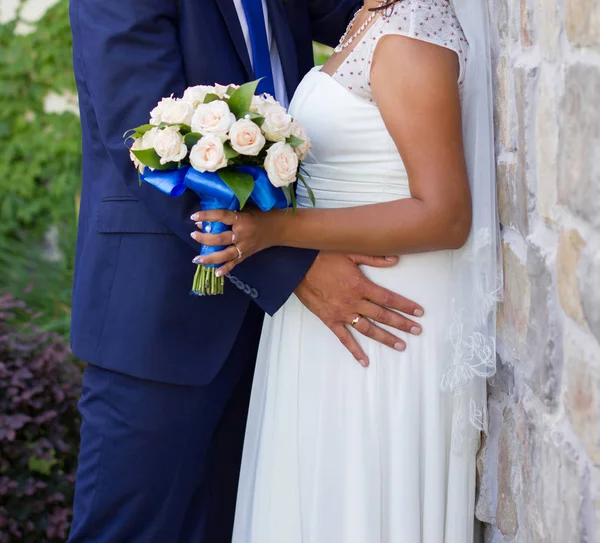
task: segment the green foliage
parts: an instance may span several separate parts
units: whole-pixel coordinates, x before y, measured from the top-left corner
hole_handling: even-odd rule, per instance
[[[329,57],[332,53],[332,49],[324,45],[318,43],[314,43],[313,45],[314,61],[316,66],[320,66],[324,65]]]
[[[0,26],[0,266],[0,287],[17,291],[32,280],[41,279],[31,292],[38,299],[28,301],[34,307],[50,311],[48,315],[48,325],[56,318],[56,305],[68,306],[70,293],[64,286],[72,281],[70,275],[76,224],[76,210],[80,179],[81,161],[79,120],[71,111],[59,114],[44,112],[44,101],[50,92],[62,95],[65,91],[75,93],[71,53],[71,36],[68,14],[68,0],[61,0],[38,21],[35,32],[25,35],[14,35],[16,21]],[[58,246],[69,248],[64,254],[65,261],[51,266],[41,262],[43,236],[52,225],[59,231]],[[33,262],[25,261],[34,254]],[[58,278],[57,284],[48,280]]]

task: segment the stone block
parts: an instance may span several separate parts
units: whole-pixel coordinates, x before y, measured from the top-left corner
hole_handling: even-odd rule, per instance
[[[557,257],[557,284],[560,303],[567,315],[580,324],[584,323],[585,319],[579,293],[577,275],[581,252],[586,245],[580,234],[575,230],[563,230],[560,234],[559,239]]]
[[[566,0],[565,5],[566,25],[567,35],[570,42],[575,45],[581,47],[587,47],[600,46],[600,3],[596,0]]]
[[[579,292],[585,318],[590,329],[600,345],[600,252],[593,246],[598,244],[588,243],[587,247],[581,254],[578,277]]]
[[[495,63],[493,72],[494,92],[494,109],[495,127],[497,144],[500,146],[500,150],[512,151],[516,151],[517,146],[516,129],[516,110],[514,94],[513,71],[509,66],[507,56],[501,55]]]
[[[585,64],[574,64],[568,67],[565,77],[565,91],[561,106],[562,114],[559,139],[559,181],[558,185],[559,201],[569,207],[573,212],[600,229],[600,159],[600,106],[600,68]]]
[[[544,58],[553,62],[557,57],[559,48],[561,27],[561,22],[558,3],[545,0],[536,0],[534,15],[539,35],[538,43],[539,43],[541,52]]]
[[[600,466],[600,349],[584,349],[574,337],[567,337],[565,341],[564,398],[565,411],[575,431],[580,438],[589,457],[595,465]]]
[[[519,463],[516,457],[517,449],[515,442],[515,427],[513,413],[506,407],[503,414],[503,423],[499,441],[498,466],[498,501],[496,513],[496,520],[498,528],[504,537],[513,540],[517,534],[519,525],[515,497],[513,489],[513,480],[515,468]]]
[[[554,287],[551,273],[538,247],[530,246],[527,257],[527,270],[531,283],[530,318],[528,323],[527,342],[527,353],[525,371],[528,383],[537,397],[549,407],[554,408],[558,403],[560,392],[563,358],[561,321],[556,314],[556,305],[554,301]]]
[[[535,138],[536,152],[536,173],[537,177],[536,190],[536,204],[537,212],[549,222],[554,219],[556,211],[557,193],[558,130],[556,88],[556,74],[547,70],[541,70],[537,91]]]
[[[516,163],[498,162],[497,169],[498,203],[500,220],[503,225],[511,227],[519,231],[523,237],[527,235],[528,218],[527,209],[527,190],[525,185],[517,175],[517,167]]]
[[[530,280],[526,266],[520,259],[508,243],[503,243],[504,291],[504,302],[499,306],[498,319],[498,336],[502,342],[512,349],[517,359],[522,357],[525,351],[530,310],[531,288]]]

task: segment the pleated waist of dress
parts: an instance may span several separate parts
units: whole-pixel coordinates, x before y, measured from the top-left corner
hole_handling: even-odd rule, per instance
[[[305,180],[313,191],[316,201],[316,207],[346,207],[385,202],[411,197],[407,176],[404,170],[390,170],[375,167],[367,170],[362,163],[354,168],[346,164],[342,167],[318,164],[308,164],[303,167],[309,175],[305,175]],[[302,207],[312,207],[307,190],[300,182],[297,188],[298,204]]]

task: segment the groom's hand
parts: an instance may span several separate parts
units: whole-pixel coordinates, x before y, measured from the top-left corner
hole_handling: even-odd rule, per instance
[[[398,261],[397,257],[378,257],[321,252],[294,293],[302,303],[331,329],[341,342],[364,368],[370,364],[368,358],[348,328],[359,317],[354,326],[358,332],[398,351],[403,351],[407,344],[375,323],[384,324],[405,332],[417,335],[421,333],[421,326],[397,312],[419,317],[423,315],[423,308],[411,301],[370,281],[357,266],[364,265],[383,268],[394,266]]]

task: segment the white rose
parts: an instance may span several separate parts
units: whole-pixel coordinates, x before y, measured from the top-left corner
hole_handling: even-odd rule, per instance
[[[233,125],[229,133],[230,143],[233,149],[242,155],[253,156],[257,156],[263,148],[266,143],[266,141],[259,126],[251,120],[241,119]]]
[[[266,113],[267,109],[273,106],[282,106],[274,97],[266,93],[258,96],[253,96],[250,108],[250,112],[258,114],[262,116]]]
[[[281,142],[286,140],[291,135],[292,127],[292,118],[283,107],[274,105],[267,108],[264,114],[264,122],[262,126],[263,131],[267,140],[274,142]]]
[[[233,84],[225,86],[219,84],[215,84],[214,89],[214,93],[222,99],[226,97],[228,98],[230,97],[227,93],[227,91],[230,87],[236,90],[240,87],[237,85]]]
[[[145,150],[154,148],[154,144],[156,137],[160,131],[158,128],[153,128],[147,132],[139,138],[135,139],[130,149],[130,158],[134,164],[137,169],[142,173],[144,169],[144,165],[140,161],[134,154],[133,151],[140,150]]]
[[[214,101],[207,104],[202,104],[198,106],[192,118],[191,125],[192,131],[200,133],[204,135],[214,135],[220,137],[224,142],[227,138],[227,135],[231,127],[236,121],[235,115],[230,110],[227,104],[222,101]]]
[[[296,179],[299,162],[298,157],[291,146],[282,142],[277,142],[267,152],[267,156],[265,160],[264,167],[272,184],[277,187],[284,187],[293,183]]]
[[[184,142],[184,138],[179,131],[178,127],[171,126],[159,131],[154,140],[154,145],[153,146],[156,152],[160,157],[160,163],[164,165],[170,162],[178,162],[184,159],[187,153],[187,147]]]
[[[305,160],[312,146],[312,145],[304,127],[298,122],[294,121],[292,125],[292,135],[304,141],[294,149],[300,161]]]
[[[169,97],[167,98],[163,98],[151,112],[150,124],[157,125],[161,123],[176,124],[183,124],[190,125],[194,109],[191,103],[185,100]]]
[[[186,101],[192,104],[192,107],[195,109],[199,105],[203,103],[207,95],[215,93],[215,89],[213,86],[201,85],[191,87],[187,88],[184,92],[182,100]]]
[[[223,143],[219,137],[211,135],[202,137],[191,149],[189,158],[192,167],[202,173],[207,171],[214,172],[227,166],[227,161],[225,154]]]

